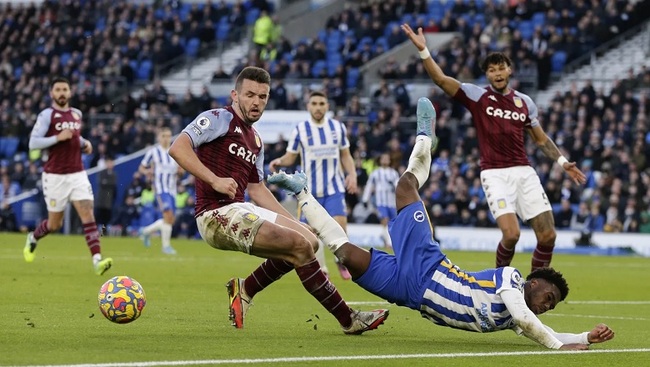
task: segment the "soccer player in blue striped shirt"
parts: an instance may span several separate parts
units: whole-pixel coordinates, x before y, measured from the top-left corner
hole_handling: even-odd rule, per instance
[[[395,197],[395,191],[399,176],[398,171],[391,167],[391,159],[389,153],[382,153],[379,158],[379,163],[380,167],[374,170],[370,175],[364,190],[362,198],[362,202],[365,206],[370,202],[371,196],[374,193],[374,202],[382,228],[382,237],[385,247],[390,247],[392,244],[388,231],[388,222],[397,216]]]
[[[175,199],[177,191],[177,177],[179,173],[179,167],[175,160],[167,153],[171,144],[172,134],[170,127],[163,127],[159,129],[157,136],[158,143],[147,151],[140,165],[139,169],[143,174],[153,171],[153,185],[159,209],[162,213],[162,218],[140,230],[140,236],[145,246],[150,248],[150,235],[156,231],[160,231],[163,253],[173,255],[177,253],[171,245],[172,226],[175,220]]]
[[[434,239],[427,211],[417,191],[427,179],[430,171],[432,140],[435,147],[435,111],[429,99],[420,98],[417,110],[418,136],[406,171],[399,180],[396,190],[397,216],[390,224],[390,234],[393,240],[394,256],[375,249],[368,251],[351,244],[346,235],[327,214],[306,189],[304,174],[289,175],[282,173],[272,175],[267,181],[295,193],[310,224],[328,246],[350,271],[355,282],[368,291],[393,303],[419,311],[423,317],[439,325],[477,332],[512,330],[552,349],[586,350],[590,344],[603,342],[614,338],[614,332],[604,324],[600,324],[590,331],[577,334],[558,333],[542,323],[537,316],[552,309],[568,295],[568,286],[562,274],[550,268],[539,268],[529,274],[525,280],[517,269],[509,266],[477,272],[465,272],[448,259]]]
[[[345,200],[345,191],[355,195],[357,191],[357,177],[355,165],[349,149],[350,145],[345,125],[339,121],[326,116],[329,109],[328,97],[324,92],[314,91],[309,96],[307,107],[310,115],[310,119],[297,124],[288,143],[286,154],[270,162],[269,167],[272,172],[276,171],[278,167],[285,167],[294,164],[298,155],[301,155],[301,167],[306,172],[309,185],[318,201],[345,231],[347,227],[347,208]],[[328,270],[325,264],[324,246],[320,246],[316,254],[323,271],[328,275]],[[342,279],[350,279],[350,273],[337,262]]]

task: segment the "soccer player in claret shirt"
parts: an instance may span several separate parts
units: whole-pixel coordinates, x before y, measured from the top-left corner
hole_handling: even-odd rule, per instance
[[[295,270],[304,288],[315,298],[337,319],[345,334],[358,334],[377,328],[388,316],[388,309],[363,312],[350,309],[333,284],[327,279],[314,255],[319,241],[308,228],[296,220],[276,199],[264,183],[264,159],[263,142],[253,124],[259,120],[267,104],[270,90],[270,76],[263,68],[245,67],[235,81],[235,89],[231,91],[232,106],[202,112],[187,126],[171,146],[169,153],[181,167],[196,177],[196,221],[201,236],[209,245],[217,249],[241,252],[268,259],[245,279],[232,279],[226,284],[230,305],[230,318],[235,328],[242,328],[249,305],[255,295],[290,271]],[[244,202],[245,189],[255,204]]]
[[[50,86],[50,96],[52,100],[52,106],[40,112],[31,134],[29,142],[29,149],[43,149],[43,156],[46,157],[42,179],[43,192],[49,217],[41,222],[34,231],[28,234],[23,251],[25,261],[34,262],[37,241],[62,227],[66,204],[70,201],[81,219],[87,245],[91,253],[96,275],[102,275],[112,266],[113,260],[109,258],[102,258],[100,244],[100,235],[94,218],[94,198],[92,188],[82,162],[81,153],[92,154],[92,144],[80,135],[82,124],[82,114],[80,110],[69,106],[71,91],[69,80],[58,76],[52,80]]]
[[[477,130],[480,154],[481,182],[487,198],[489,207],[502,233],[502,238],[498,245],[496,253],[496,267],[508,266],[513,258],[520,231],[517,215],[531,226],[537,238],[537,245],[532,255],[531,266],[532,270],[550,265],[556,238],[552,209],[537,174],[528,161],[523,132],[527,132],[537,146],[547,157],[558,162],[576,184],[586,183],[586,177],[577,167],[575,162],[569,162],[543,130],[538,119],[538,108],[529,96],[509,88],[512,62],[504,53],[490,53],[481,65],[490,85],[484,88],[470,83],[462,83],[446,75],[431,57],[421,27],[416,34],[407,23],[402,28],[419,51],[424,66],[432,80],[447,94],[465,106],[470,112]]]
[[[562,274],[550,268],[539,268],[529,274],[525,280],[517,269],[509,266],[468,273],[452,263],[441,250],[439,245],[433,238],[432,226],[425,207],[417,192],[428,179],[431,163],[431,152],[436,147],[435,124],[435,111],[429,99],[420,98],[417,109],[417,137],[406,172],[399,179],[395,193],[398,215],[390,222],[389,230],[393,245],[394,255],[375,249],[367,250],[351,244],[345,233],[329,215],[308,190],[306,176],[302,172],[291,175],[282,172],[271,175],[267,181],[295,194],[309,223],[322,240],[350,271],[353,281],[366,290],[392,303],[418,311],[422,317],[442,326],[481,333],[511,330],[551,349],[574,350],[587,350],[590,344],[611,340],[615,334],[606,324],[598,324],[592,330],[577,334],[559,333],[544,325],[537,316],[551,310],[568,295],[569,288]]]

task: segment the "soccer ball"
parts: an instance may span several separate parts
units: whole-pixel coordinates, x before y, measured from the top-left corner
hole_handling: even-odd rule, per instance
[[[104,283],[100,289],[98,296],[98,301],[100,310],[105,317],[109,320],[116,323],[129,323],[137,319],[141,314],[146,304],[146,299],[144,291],[141,285],[134,279],[127,276],[116,276]]]

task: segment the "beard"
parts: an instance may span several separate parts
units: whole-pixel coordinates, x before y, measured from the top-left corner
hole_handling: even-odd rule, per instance
[[[66,107],[68,103],[68,99],[65,97],[59,97],[59,98],[54,100],[55,103],[60,107]]]

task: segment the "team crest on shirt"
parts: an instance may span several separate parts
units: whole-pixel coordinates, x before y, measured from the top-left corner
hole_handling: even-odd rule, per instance
[[[423,222],[425,218],[425,214],[421,211],[417,210],[413,215],[414,220],[417,222]]]
[[[503,209],[506,208],[507,205],[505,199],[501,199],[497,200],[497,205],[499,209]]]
[[[75,120],[77,120],[81,119],[81,116],[75,112],[74,111],[70,113],[72,114],[72,115]]]
[[[56,205],[56,199],[50,199],[50,205],[51,207],[55,207]]]
[[[258,148],[261,147],[262,143],[261,145],[261,140],[258,134],[257,133],[256,131],[255,133],[255,142]]]
[[[523,106],[523,102],[521,98],[516,96],[513,98],[514,103],[517,108],[522,108]]]

